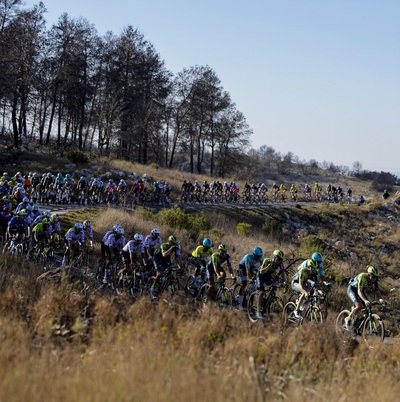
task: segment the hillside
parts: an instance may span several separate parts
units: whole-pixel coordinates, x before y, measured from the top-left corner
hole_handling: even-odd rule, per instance
[[[61,218],[63,233],[76,222],[91,219],[96,241],[116,222],[123,224],[128,238],[139,232],[146,234],[157,225],[164,237],[172,233],[180,238],[184,255],[188,254],[205,235],[211,237],[215,244],[226,243],[236,269],[241,257],[259,244],[268,257],[276,247],[285,252],[285,264],[306,258],[315,250],[323,252],[327,278],[335,283],[330,295],[330,308],[327,321],[321,326],[305,325],[295,329],[283,331],[279,320],[252,325],[246,314],[233,310],[222,310],[211,304],[199,309],[186,298],[167,295],[154,304],[148,297],[134,299],[128,294],[117,295],[92,284],[70,283],[66,276],[51,283],[36,281],[43,271],[41,266],[7,255],[0,257],[0,394],[4,400],[38,400],[199,401],[287,400],[298,401],[310,398],[317,401],[356,400],[395,400],[400,391],[399,344],[400,237],[398,230],[399,204],[393,196],[386,201],[372,190],[369,183],[320,171],[316,176],[298,177],[299,182],[342,183],[368,198],[363,205],[327,202],[271,205],[264,207],[222,206],[211,208],[181,210],[177,208],[158,211],[142,208],[127,211],[120,208],[88,208],[63,211]],[[382,291],[388,306],[387,312],[381,312],[391,340],[379,350],[368,350],[360,339],[343,344],[334,332],[334,322],[338,311],[351,305],[346,293],[347,280],[370,264],[376,265],[382,272]],[[194,180],[196,176],[181,172],[93,157],[89,162],[72,166],[67,158],[55,158],[44,151],[33,153],[8,153],[7,162],[2,165],[7,171],[72,172],[120,177],[135,173],[169,181],[177,193],[183,180]],[[238,224],[250,224],[248,233],[238,234]],[[93,277],[99,252],[98,247],[89,272]],[[281,294],[285,301],[289,294]]]

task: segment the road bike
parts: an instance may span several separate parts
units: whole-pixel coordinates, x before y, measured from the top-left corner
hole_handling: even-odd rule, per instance
[[[265,292],[263,299],[260,302],[260,291],[257,290],[251,293],[249,297],[247,306],[248,308],[248,315],[251,322],[256,323],[261,319],[256,316],[260,305],[261,311],[262,316],[266,318],[270,321],[273,321],[276,317],[281,315],[284,307],[284,303],[281,297],[276,295],[276,290],[280,287],[280,283],[276,282],[271,285]]]
[[[232,308],[232,292],[230,288],[226,286],[226,278],[220,276],[214,284],[214,288],[210,294],[210,289],[211,285],[208,283],[204,283],[201,287],[199,293],[199,298],[203,303],[207,303],[211,301],[215,302],[219,307],[226,308]]]
[[[384,324],[379,315],[373,313],[372,306],[381,305],[379,302],[373,302],[368,307],[363,308],[361,316],[356,317],[353,326],[348,329],[346,325],[345,319],[350,314],[350,310],[344,310],[339,313],[336,320],[336,332],[343,341],[345,342],[352,338],[361,337],[370,349],[378,349],[383,344],[385,335],[385,329]]]
[[[324,316],[322,311],[319,305],[319,300],[320,296],[317,290],[313,288],[310,293],[304,306],[304,310],[302,307],[298,310],[299,316],[297,318],[295,312],[297,304],[291,300],[284,306],[282,318],[282,322],[284,327],[294,326],[298,326],[307,323],[311,323],[319,325],[324,322]]]

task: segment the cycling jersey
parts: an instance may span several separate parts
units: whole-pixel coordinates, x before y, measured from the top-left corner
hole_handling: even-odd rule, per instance
[[[155,254],[154,253],[154,250],[159,247],[162,243],[162,240],[160,236],[156,236],[158,237],[155,239],[153,237],[150,233],[149,235],[147,235],[143,243],[146,250],[149,249],[151,255]]]
[[[205,259],[213,254],[213,252],[212,248],[206,248],[202,245],[200,245],[193,251],[191,255],[195,258],[200,258],[201,260]]]
[[[264,276],[271,276],[275,274],[275,272],[279,269],[283,274],[284,272],[284,268],[283,263],[281,263],[278,265],[274,264],[274,260],[269,258],[266,258],[263,262],[260,268],[259,275]],[[265,268],[267,268],[267,270],[261,275],[260,271]]]
[[[296,272],[292,279],[292,283],[297,283],[302,282],[300,283],[305,284],[312,274],[309,272],[307,267],[302,267],[301,269]]]
[[[116,248],[119,247],[123,248],[125,245],[126,244],[124,236],[117,238],[116,237],[114,233],[111,233],[104,242],[105,246],[112,248]]]
[[[349,281],[349,287],[356,291],[360,288],[362,290],[370,286],[374,286],[375,290],[379,290],[379,282],[378,277],[374,283],[370,283],[368,279],[368,273],[363,272],[359,274],[355,277]]]
[[[258,271],[263,262],[264,261],[262,257],[258,260],[256,260],[254,254],[252,253],[248,253],[250,254],[247,254],[240,260],[239,265],[239,276],[240,276],[242,281],[243,281],[247,280],[247,276],[250,270],[250,276],[254,275],[256,271]]]
[[[67,232],[65,236],[65,239],[67,242],[71,242],[73,244],[75,244],[79,242],[82,243],[84,243],[85,239],[83,230],[82,230],[78,232],[75,231],[75,228],[70,228]]]
[[[139,242],[139,244],[135,244],[135,240],[131,240],[126,243],[126,244],[122,249],[123,252],[128,253],[134,253],[139,250],[141,254],[144,254],[145,250],[144,251],[144,246],[143,242]]]
[[[324,276],[324,267],[323,262],[319,262],[319,263],[317,271],[313,271],[316,273],[312,274],[316,277],[318,276],[317,274],[318,272],[319,276]],[[297,271],[301,270],[302,268],[307,267],[309,259],[305,260],[298,266]],[[312,276],[311,274],[310,276]]]
[[[23,232],[27,229],[28,226],[26,220],[23,218],[14,216],[9,222],[8,227],[10,231],[14,231]]]

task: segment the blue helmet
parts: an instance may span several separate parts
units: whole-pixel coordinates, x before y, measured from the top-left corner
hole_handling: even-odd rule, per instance
[[[253,255],[256,257],[260,257],[261,258],[263,254],[263,250],[259,247],[257,247],[259,246],[255,247],[253,251]]]
[[[321,254],[322,253],[316,252],[315,251],[312,255],[311,259],[318,262],[322,262],[323,258]]]
[[[204,238],[203,242],[203,246],[206,247],[211,248],[213,244],[211,239],[207,238]]]

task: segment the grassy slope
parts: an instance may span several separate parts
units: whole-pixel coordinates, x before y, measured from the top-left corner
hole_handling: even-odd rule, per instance
[[[146,299],[132,305],[129,301],[95,293],[84,294],[66,284],[46,287],[35,283],[40,269],[2,256],[0,263],[0,394],[4,400],[143,400],[165,401],[176,400],[273,400],[286,399],[295,401],[310,397],[314,400],[373,400],[378,392],[380,400],[395,400],[399,391],[399,366],[400,348],[397,344],[387,345],[378,353],[366,351],[362,344],[342,345],[332,332],[333,313],[326,325],[320,328],[301,328],[297,331],[281,334],[278,325],[270,324],[251,326],[246,316],[231,312],[221,312],[210,307],[196,314],[184,303],[169,299],[154,306]],[[236,267],[240,257],[259,243],[268,254],[276,247],[282,248],[290,258],[303,257],[310,251],[305,240],[314,234],[325,243],[329,275],[339,281],[333,296],[334,308],[339,309],[348,305],[345,288],[339,286],[340,280],[360,271],[367,264],[377,264],[384,272],[383,286],[388,300],[390,296],[389,290],[398,286],[399,258],[400,249],[396,218],[399,209],[394,205],[385,205],[377,198],[360,207],[341,205],[302,206],[297,208],[243,210],[235,209],[199,212],[212,221],[213,240],[228,243]],[[139,231],[146,233],[155,225],[160,226],[164,235],[173,231],[181,238],[185,251],[189,251],[196,243],[199,232],[166,226],[161,214],[107,210],[107,213],[85,210],[66,213],[62,219],[64,229],[87,216],[93,221],[97,239],[113,222],[123,222],[128,233]],[[170,181],[177,189],[184,178],[195,178],[181,172],[162,171],[118,161],[108,161],[105,170],[115,169],[145,173]],[[32,156],[29,170],[61,170],[66,161],[41,158],[41,162]],[[239,222],[252,223],[251,236],[240,237],[235,230]],[[360,191],[367,192],[366,183],[359,183]],[[397,322],[390,321],[395,332]],[[18,170],[27,171],[19,163]]]

